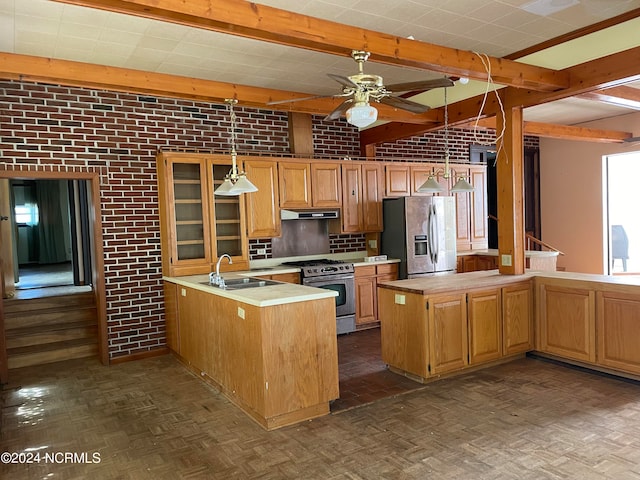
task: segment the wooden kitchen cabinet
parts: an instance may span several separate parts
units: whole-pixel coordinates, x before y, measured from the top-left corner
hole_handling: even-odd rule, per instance
[[[453,166],[456,176],[451,178],[451,187],[455,184],[460,175],[465,176],[474,188],[474,192],[453,193],[456,200],[456,234],[458,251],[484,249],[488,248],[488,219],[486,166],[479,166],[467,167]]]
[[[534,347],[533,302],[532,288],[530,282],[523,282],[502,288],[502,314],[503,336],[503,354],[504,356],[531,351]]]
[[[422,294],[403,292],[385,288],[380,288],[378,293],[379,297],[379,315],[381,322],[381,342],[382,360],[392,368],[415,375],[422,378],[427,378],[431,375],[430,366],[430,357],[429,324],[428,313],[425,307],[425,300]]]
[[[492,289],[487,291],[471,292],[467,294],[467,306],[469,345],[469,364],[473,365],[499,359],[502,355],[502,327],[501,294],[500,289]]]
[[[342,204],[341,167],[340,162],[331,163],[312,162],[311,165],[311,177],[312,207],[340,208]]]
[[[231,160],[228,156],[177,152],[160,152],[157,157],[161,242],[163,275],[176,276],[209,273],[214,268],[219,255],[227,253],[233,258],[233,266],[224,264],[224,270],[237,270],[246,269],[248,265],[248,244],[246,240],[245,215],[245,206],[242,197],[217,196],[212,194],[231,168]]]
[[[300,273],[282,273],[280,274],[274,274],[270,275],[268,274],[264,275],[260,274],[261,275],[256,275],[256,278],[273,280],[287,283],[300,284],[301,282],[300,277]]]
[[[596,323],[598,339],[597,344],[597,364],[603,366],[634,374],[640,374],[640,349],[638,343],[640,336],[640,296],[614,292],[598,291],[597,296],[597,304]]]
[[[543,352],[554,354],[570,359],[594,363],[596,359],[595,336],[595,293],[592,289],[560,286],[549,283],[540,282],[538,288],[539,296],[537,318],[539,338],[537,349]]]
[[[308,208],[312,207],[311,187],[311,167],[309,162],[280,162],[278,169],[279,186],[280,208]]]
[[[271,238],[281,236],[280,202],[279,198],[277,162],[268,160],[244,159],[244,166],[247,176],[259,190],[245,195],[247,215],[247,238]]]
[[[397,264],[381,264],[375,265],[355,266],[356,313],[356,326],[363,326],[378,322],[378,310],[377,287],[379,281],[390,281],[397,280],[398,272],[398,268]]]
[[[411,182],[410,165],[404,164],[385,164],[385,197],[394,197],[411,196]]]
[[[427,301],[427,307],[429,323],[429,346],[431,375],[438,374],[461,369],[468,364],[468,348],[466,294],[441,295],[430,297]]]
[[[339,221],[335,221],[330,223],[331,233],[345,233],[378,232],[383,230],[382,213],[382,194],[383,190],[382,169],[381,165],[373,162],[344,162],[341,167],[342,173],[342,202],[341,217]]]

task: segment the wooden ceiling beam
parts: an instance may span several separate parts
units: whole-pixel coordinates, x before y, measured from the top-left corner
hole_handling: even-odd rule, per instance
[[[335,55],[350,56],[352,50],[364,50],[372,53],[370,61],[437,72],[447,75],[462,76],[484,81],[489,77],[480,57],[472,52],[449,48],[321,19],[242,0],[121,0],[54,0],[59,2],[133,15],[284,45],[302,48]],[[539,91],[550,91],[565,88],[569,85],[569,78],[566,73],[551,69],[520,63],[516,61],[486,56],[491,68],[492,76],[496,83]]]
[[[236,98],[241,106],[249,106],[280,111],[293,111],[312,114],[325,115],[332,111],[341,103],[342,99],[326,98],[269,106],[264,106],[268,102],[292,97],[292,92],[282,91],[186,77],[63,60],[0,52],[0,78],[36,82],[41,82],[167,97],[200,100],[216,103],[224,103],[225,98]],[[422,114],[415,114],[376,103],[380,120],[396,122],[418,122],[429,125],[438,124],[442,121],[437,110],[429,111]],[[306,94],[293,94],[302,97]]]
[[[612,105],[636,110],[640,110],[640,89],[626,86],[620,86],[602,90],[584,93],[578,96],[579,98],[596,101]]]

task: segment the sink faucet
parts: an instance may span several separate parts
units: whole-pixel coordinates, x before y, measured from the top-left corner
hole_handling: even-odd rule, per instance
[[[215,274],[210,273],[210,284],[220,286],[224,286],[224,280],[220,274],[219,269],[220,271],[220,266],[222,259],[226,257],[228,259],[228,263],[231,264],[233,263],[230,255],[225,253],[226,254],[221,255],[218,260],[216,266],[216,270]]]

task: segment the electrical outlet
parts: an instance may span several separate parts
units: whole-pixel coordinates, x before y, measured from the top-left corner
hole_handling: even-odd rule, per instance
[[[510,255],[501,255],[501,264],[504,266],[512,266],[512,256]]]
[[[266,255],[266,249],[264,248],[260,248],[262,249],[257,249],[257,254],[260,255]]]
[[[405,305],[406,301],[406,296],[402,294],[395,294],[395,302],[396,304]]]
[[[181,288],[181,296],[186,297],[186,290],[185,288]]]
[[[378,248],[377,247],[377,240],[373,239],[368,241],[369,247],[369,248],[374,249]]]
[[[238,308],[238,316],[243,319],[245,318],[245,310],[243,308],[239,307]]]

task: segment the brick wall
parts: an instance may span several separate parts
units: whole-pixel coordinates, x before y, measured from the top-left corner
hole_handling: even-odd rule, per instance
[[[189,100],[160,98],[80,88],[2,80],[0,84],[0,170],[15,172],[27,171],[42,172],[93,172],[100,175],[100,192],[103,232],[109,352],[111,358],[147,351],[165,345],[159,234],[158,200],[155,153],[158,149],[200,149],[220,153],[228,153],[229,116],[225,106]],[[287,114],[238,106],[235,110],[238,118],[237,129],[239,154],[255,153],[279,155],[288,153]],[[338,157],[359,155],[358,131],[344,122],[323,123],[322,116],[313,116],[314,149],[318,156]],[[379,154],[397,159],[405,155],[430,158],[425,153],[439,150],[431,143],[439,144],[441,133],[424,136],[381,146]],[[331,252],[365,250],[364,235],[331,235]],[[259,258],[257,248],[266,248],[270,257],[270,239],[251,241],[250,248],[252,258]],[[462,131],[455,141],[465,143],[455,147],[461,157],[468,149],[469,137]]]

